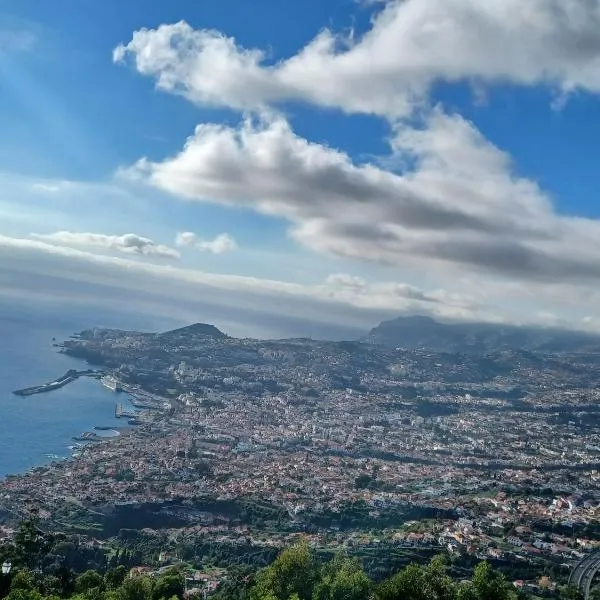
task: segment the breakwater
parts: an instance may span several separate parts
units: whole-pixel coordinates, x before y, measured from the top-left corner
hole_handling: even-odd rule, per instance
[[[41,393],[49,392],[63,387],[83,376],[89,376],[96,377],[101,375],[102,371],[92,370],[90,369],[82,371],[78,371],[74,369],[69,369],[64,375],[57,379],[41,385],[15,390],[12,393],[18,396],[28,396]]]

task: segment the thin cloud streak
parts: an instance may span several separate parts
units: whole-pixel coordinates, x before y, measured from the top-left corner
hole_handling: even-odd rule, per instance
[[[99,247],[127,254],[156,257],[171,260],[180,260],[180,254],[177,250],[161,244],[157,244],[151,239],[132,233],[120,235],[110,235],[95,233],[60,231],[55,233],[45,234],[32,233],[31,237],[37,239],[67,246]]]

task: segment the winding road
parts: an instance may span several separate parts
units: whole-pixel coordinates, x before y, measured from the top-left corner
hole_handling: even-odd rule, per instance
[[[600,550],[586,556],[580,560],[574,568],[569,578],[569,585],[578,587],[584,595],[585,600],[589,600],[590,591],[593,580],[597,572],[600,571]]]

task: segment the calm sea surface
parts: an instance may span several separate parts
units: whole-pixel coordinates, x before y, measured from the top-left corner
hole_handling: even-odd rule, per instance
[[[117,399],[127,405],[127,395],[112,392],[93,379],[82,378],[58,390],[27,397],[19,397],[12,394],[13,390],[43,383],[56,378],[71,368],[83,369],[87,363],[57,353],[51,338],[61,341],[75,332],[86,328],[81,320],[70,322],[68,318],[57,319],[50,315],[38,315],[24,314],[20,311],[8,314],[5,307],[0,312],[0,479],[8,474],[21,473],[34,466],[49,462],[59,457],[69,457],[74,442],[71,438],[91,429],[95,426],[127,426],[126,421],[114,418],[114,410]]]

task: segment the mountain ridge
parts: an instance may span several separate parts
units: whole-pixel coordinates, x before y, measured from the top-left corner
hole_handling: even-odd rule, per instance
[[[501,350],[526,350],[551,353],[562,352],[600,352],[600,334],[556,328],[487,323],[483,322],[442,323],[428,316],[414,315],[384,321],[372,329],[362,341],[387,347],[399,347],[407,349],[420,349],[438,352],[485,353]]]

